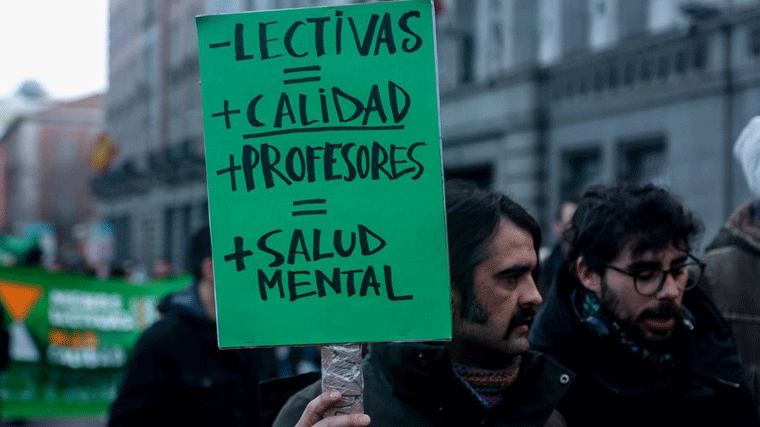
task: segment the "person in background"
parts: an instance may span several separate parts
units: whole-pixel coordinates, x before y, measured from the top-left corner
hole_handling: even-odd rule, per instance
[[[745,375],[756,400],[760,407],[760,115],[752,119],[741,133],[734,146],[734,153],[743,168],[747,183],[753,198],[735,211],[706,248],[703,258],[707,266],[704,279],[700,285],[713,300],[718,308],[729,323],[737,341],[740,358],[745,370]]]
[[[577,198],[568,197],[563,199],[552,222],[551,227],[553,233],[556,239],[555,243],[546,259],[541,262],[542,267],[538,285],[538,289],[542,296],[547,295],[548,291],[556,276],[558,270],[566,258],[567,249],[565,244],[563,244],[562,235],[569,224],[572,217],[577,207]]]
[[[558,407],[570,427],[613,426],[760,426],[754,403],[743,380],[735,342],[727,324],[710,300],[697,286],[705,265],[691,253],[692,240],[700,233],[701,225],[668,191],[653,185],[618,184],[592,187],[583,196],[565,234],[569,245],[568,261],[562,266],[530,333],[530,341],[534,348],[547,354],[574,371],[576,377]]]
[[[159,280],[173,277],[175,275],[175,271],[173,265],[163,257],[158,257],[160,258],[155,259],[152,265],[151,270],[151,278],[154,279]]]
[[[163,305],[163,318],[147,329],[138,341],[126,368],[118,395],[111,407],[108,425],[113,427],[128,426],[261,426],[258,392],[260,381],[273,377],[275,368],[274,355],[270,349],[219,350],[217,344],[214,281],[210,234],[207,225],[193,235],[190,245],[188,265],[193,273],[194,281],[186,290],[172,295]]]
[[[504,195],[492,190],[479,189],[473,183],[446,182],[446,200],[453,324],[452,340],[447,343],[415,343],[373,344],[364,363],[364,414],[342,415],[319,420],[324,411],[338,402],[339,395],[320,394],[320,382],[315,383],[291,397],[274,422],[274,427],[344,426],[364,426],[371,422],[375,427],[422,426],[563,426],[562,416],[554,409],[572,380],[572,373],[549,358],[530,350],[527,336],[536,308],[543,301],[535,285],[541,234],[538,224],[522,207]]]

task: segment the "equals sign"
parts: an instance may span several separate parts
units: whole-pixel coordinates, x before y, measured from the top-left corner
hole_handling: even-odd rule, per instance
[[[287,74],[315,71],[321,71],[321,66],[315,65],[316,66],[311,66],[292,68],[288,68],[283,70],[284,74],[289,75]],[[291,84],[320,81],[322,77],[316,76],[312,77],[292,78],[283,80],[283,84]]]
[[[323,205],[326,203],[326,199],[308,199],[306,200],[302,200],[294,201],[293,204],[294,207],[299,206],[305,206],[301,208],[306,210],[293,210],[292,216],[315,215],[325,215],[328,211],[325,209],[308,209],[314,207],[314,205]]]

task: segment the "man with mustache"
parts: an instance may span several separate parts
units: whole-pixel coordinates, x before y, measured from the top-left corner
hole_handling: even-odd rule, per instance
[[[544,355],[530,351],[527,336],[536,308],[543,301],[536,285],[541,234],[537,223],[522,207],[502,194],[461,182],[446,182],[446,198],[453,323],[452,341],[445,343],[413,343],[373,344],[364,363],[364,407],[366,415],[341,415],[320,420],[321,412],[338,401],[338,396],[320,395],[320,384],[316,383],[298,393],[289,400],[274,423],[275,427],[365,426],[369,423],[375,427],[422,426],[560,426],[565,424],[554,408],[569,385],[573,374]]]
[[[758,426],[760,422],[742,375],[734,339],[728,326],[713,304],[696,285],[704,272],[704,264],[691,254],[691,242],[702,226],[667,190],[651,185],[640,186],[621,184],[593,187],[584,194],[565,234],[569,249],[568,261],[562,266],[531,331],[530,340],[534,348],[552,356],[575,372],[576,378],[558,408],[569,426]]]

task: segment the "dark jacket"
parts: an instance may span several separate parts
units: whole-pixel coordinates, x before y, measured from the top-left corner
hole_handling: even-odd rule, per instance
[[[274,366],[273,356],[270,350],[218,350],[215,323],[202,311],[195,287],[191,287],[174,295],[163,305],[165,317],[146,330],[137,343],[125,371],[119,394],[111,408],[108,426],[226,426],[260,426],[258,389],[260,379],[268,378]]]
[[[631,355],[615,340],[606,340],[590,333],[576,319],[570,301],[571,290],[580,285],[568,272],[567,266],[563,265],[554,284],[536,318],[529,337],[533,347],[553,357],[576,373],[576,378],[558,407],[569,427],[618,426],[759,426],[756,411],[748,390],[742,379],[741,370],[734,340],[729,328],[709,299],[697,288],[686,292],[683,303],[694,316],[693,330],[684,334],[686,361],[675,374],[667,375]]]
[[[735,211],[706,249],[703,258],[707,265],[704,277],[700,285],[711,298],[729,324],[737,341],[740,358],[746,374],[748,383],[759,403],[760,395],[760,219],[755,211],[757,204],[750,203]]]
[[[448,355],[443,345],[433,345],[418,343],[374,344],[364,363],[364,410],[372,418],[371,427],[459,426],[564,426],[563,418],[553,409],[570,383],[572,374],[552,360],[540,354],[531,352],[524,356],[520,377],[511,385],[503,402],[492,409],[485,409],[466,385],[453,373]],[[295,425],[309,401],[322,392],[318,381],[290,398],[275,421],[274,427],[291,427]]]

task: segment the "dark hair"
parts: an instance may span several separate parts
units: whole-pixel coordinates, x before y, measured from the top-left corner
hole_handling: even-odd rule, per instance
[[[531,234],[537,255],[541,242],[541,232],[537,222],[525,209],[503,194],[491,189],[483,189],[470,182],[457,180],[446,181],[446,197],[448,240],[451,280],[462,299],[462,311],[467,310],[473,297],[472,291],[475,268],[488,256],[488,248],[493,239],[495,231],[501,218],[504,217]],[[535,268],[533,275],[536,280],[539,268]]]
[[[642,186],[632,184],[594,185],[584,193],[568,228],[563,237],[569,246],[570,269],[574,272],[574,261],[582,255],[589,266],[600,273],[604,270],[603,264],[609,262],[619,254],[627,245],[632,244],[632,253],[636,255],[648,250],[663,248],[671,243],[685,250],[690,250],[692,242],[702,232],[702,223],[690,212],[685,210],[681,203],[666,189],[650,184]]]
[[[210,230],[208,225],[205,225],[193,234],[190,240],[188,255],[188,268],[197,281],[202,277],[202,266],[203,260],[212,256],[212,252]]]

